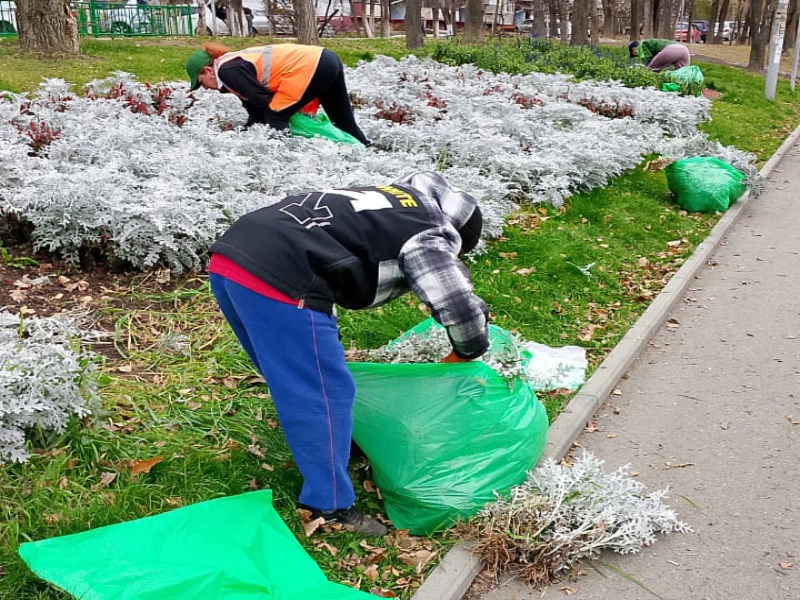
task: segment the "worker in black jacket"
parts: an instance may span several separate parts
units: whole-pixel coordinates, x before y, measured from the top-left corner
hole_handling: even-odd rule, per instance
[[[347,472],[352,430],[352,412],[355,390],[339,339],[334,305],[359,310],[379,306],[411,290],[430,308],[434,318],[445,327],[453,348],[446,362],[467,361],[479,357],[489,348],[486,305],[473,293],[469,272],[458,256],[473,249],[481,237],[482,217],[475,197],[454,188],[436,173],[419,173],[387,186],[308,192],[287,197],[276,204],[242,216],[211,248],[209,267],[211,289],[233,331],[265,379],[291,451],[304,480],[299,502],[312,512],[312,517],[351,525],[364,534],[383,535],[386,527],[354,508],[355,494]]]

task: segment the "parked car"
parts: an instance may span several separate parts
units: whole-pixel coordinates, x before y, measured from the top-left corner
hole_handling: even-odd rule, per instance
[[[251,9],[253,16],[253,35],[269,35],[271,30],[270,25],[271,25],[263,2],[257,0],[252,2],[252,0],[243,2],[243,6]]]
[[[705,44],[707,40],[707,36],[709,29],[709,22],[704,20],[696,20],[692,22],[693,26],[699,30],[701,35],[701,41]]]
[[[215,30],[217,35],[229,35],[230,33],[228,26],[223,20],[218,18],[213,12],[211,2],[205,5],[205,22],[206,26],[205,31],[201,30],[199,21],[200,7],[196,5],[191,5],[191,21],[192,31],[198,35],[205,35],[212,36]]]
[[[722,23],[717,23],[715,29],[717,35],[720,35],[720,27],[721,29],[721,39],[725,42],[731,42],[736,40],[738,36],[738,32],[742,30],[742,26],[733,21],[725,21]]]
[[[5,34],[15,34],[17,31],[16,10],[16,6],[14,2],[6,0],[0,0],[0,35]]]
[[[102,33],[109,33],[113,35],[128,35],[137,33],[146,34],[153,33],[152,13],[145,4],[141,4],[136,0],[127,0],[119,4],[109,3],[97,3],[97,25]]]
[[[678,24],[675,30],[675,40],[681,42],[686,42],[690,39],[687,34],[688,27],[686,22]],[[699,30],[692,24],[691,31],[691,43],[699,43],[701,40],[701,34]]]

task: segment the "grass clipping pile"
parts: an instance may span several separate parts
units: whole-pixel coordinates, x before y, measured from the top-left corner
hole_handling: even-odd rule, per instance
[[[473,542],[472,551],[483,559],[487,575],[495,579],[502,573],[513,572],[530,585],[542,586],[568,575],[582,559],[596,558],[602,550],[609,549],[622,554],[635,553],[654,543],[658,533],[688,532],[692,529],[677,518],[675,512],[664,505],[667,489],[645,494],[643,484],[628,475],[629,464],[609,474],[602,469],[604,462],[586,452],[569,468],[549,460],[529,474],[524,483],[512,489],[507,497],[499,497],[468,521],[456,526],[455,531],[459,537]]]

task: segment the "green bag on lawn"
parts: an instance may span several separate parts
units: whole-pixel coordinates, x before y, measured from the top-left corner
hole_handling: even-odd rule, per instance
[[[427,534],[447,527],[461,517],[469,517],[494,498],[494,492],[504,492],[523,481],[527,472],[535,466],[544,448],[548,424],[547,413],[530,386],[520,380],[510,383],[483,362],[475,361],[466,363],[414,364],[349,363],[356,384],[353,438],[369,459],[389,517],[396,528],[410,529],[412,534]],[[513,343],[507,331],[490,325],[490,337],[493,347]],[[440,326],[431,318],[409,331],[416,334]],[[522,353],[521,360],[530,359],[529,353]]]
[[[711,157],[694,157],[673,162],[665,168],[668,185],[682,207],[691,212],[710,212],[727,210],[746,190],[745,177],[742,173],[724,161]]]
[[[699,97],[702,94],[704,79],[702,72],[698,66],[691,65],[674,70],[668,73],[668,77],[670,81],[678,84],[682,93],[687,94],[692,94]]]
[[[294,136],[311,138],[318,136],[329,139],[338,143],[357,144],[362,145],[359,141],[351,135],[336,127],[324,113],[318,113],[314,116],[309,115],[298,112],[290,117],[289,122],[290,133]]]
[[[99,528],[81,533],[21,544],[19,555],[37,575],[82,600],[261,600],[268,598],[287,600],[368,600],[374,596],[328,580],[315,562],[305,551],[271,505],[272,491],[264,490],[199,503],[149,517]]]

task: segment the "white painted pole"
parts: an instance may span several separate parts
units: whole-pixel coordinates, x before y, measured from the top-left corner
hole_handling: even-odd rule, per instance
[[[798,19],[797,32],[795,40],[794,56],[792,73],[791,78],[791,90],[794,91],[796,78],[798,69],[798,61],[800,58],[800,19]]]
[[[765,87],[765,97],[769,100],[774,100],[778,76],[784,36],[785,32],[788,0],[779,0],[775,16],[772,25],[771,38],[769,50],[768,64],[768,68]]]

